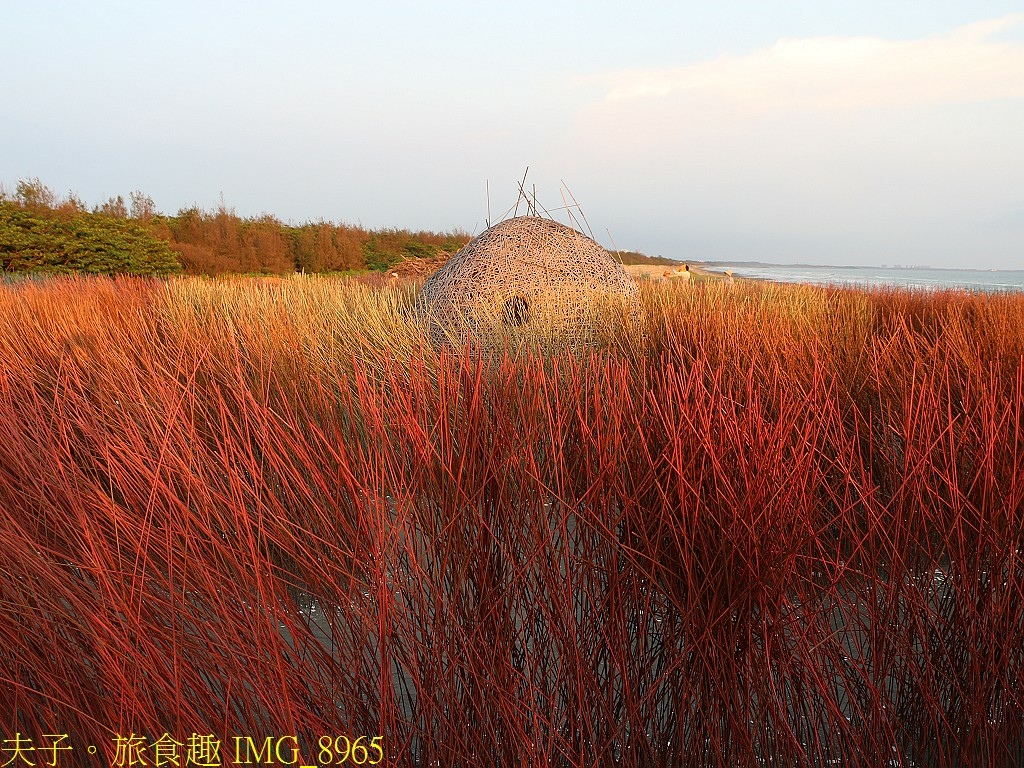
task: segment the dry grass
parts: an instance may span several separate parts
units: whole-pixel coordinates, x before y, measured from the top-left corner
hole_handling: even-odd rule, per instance
[[[640,325],[608,324],[587,346],[520,343],[514,353],[434,352],[409,316],[416,287],[301,278],[284,280],[57,280],[0,286],[0,681],[0,719],[9,734],[71,733],[76,744],[98,744],[97,766],[112,764],[112,734],[298,735],[305,763],[317,762],[317,736],[383,734],[389,765],[1019,765],[1024,751],[1024,709],[1019,684],[1024,655],[1024,297],[847,290],[748,283],[644,286]]]

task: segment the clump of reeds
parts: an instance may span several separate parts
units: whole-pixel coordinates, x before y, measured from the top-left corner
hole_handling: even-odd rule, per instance
[[[1024,656],[1024,297],[745,285],[643,288],[644,322],[577,351],[481,355],[471,347],[435,353],[409,317],[413,289],[298,279],[226,281],[63,280],[0,286],[0,605],[0,723],[30,737],[59,732],[101,747],[94,764],[110,765],[115,734],[216,734],[233,758],[231,736],[297,735],[304,764],[317,763],[320,735],[383,735],[388,765],[1018,765],[1024,753],[1024,708],[1019,685]]]

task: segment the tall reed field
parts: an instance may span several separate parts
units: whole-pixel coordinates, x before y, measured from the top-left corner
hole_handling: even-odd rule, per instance
[[[410,313],[417,285],[379,286],[329,279],[59,278],[0,284],[0,730],[6,761],[15,738],[34,740],[33,763],[70,765],[129,765],[123,747],[133,737],[146,765],[155,765],[172,738],[184,767],[197,736],[220,742],[220,763],[375,764],[400,766],[1020,766],[1024,755],[1024,295],[836,289],[758,284],[642,287],[642,322],[609,326],[583,346],[431,349]]]

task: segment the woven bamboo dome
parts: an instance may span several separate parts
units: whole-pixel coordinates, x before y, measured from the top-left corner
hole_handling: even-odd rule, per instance
[[[636,282],[604,248],[575,229],[549,219],[523,215],[496,223],[459,250],[423,287],[416,303],[416,312],[427,324],[430,337],[434,344],[458,343],[469,334],[480,339],[515,332],[571,333],[579,328],[595,305],[610,300],[633,302],[639,291]]]

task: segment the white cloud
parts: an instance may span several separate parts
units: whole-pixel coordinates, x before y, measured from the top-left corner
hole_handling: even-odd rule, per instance
[[[1024,164],[1024,43],[998,33],[1024,26],[1024,13],[970,24],[943,35],[907,41],[860,37],[783,39],[766,48],[669,69],[619,72],[587,81],[602,90],[575,118],[563,152],[577,163],[576,179],[594,178],[593,186],[613,180],[620,194],[607,206],[621,216],[673,228],[665,237],[665,252],[683,231],[700,238],[704,255],[820,261],[897,261],[952,265],[966,258],[980,258],[991,267],[1020,263],[1019,228],[992,226],[993,217],[1021,207],[1020,185]]]
[[[594,79],[606,89],[603,105],[611,111],[650,101],[679,101],[713,103],[730,110],[758,113],[797,109],[843,111],[882,107],[909,107],[1024,97],[1024,43],[994,40],[995,33],[1024,24],[1024,12],[961,27],[949,34],[917,40],[889,40],[870,37],[781,39],[771,46],[742,56],[727,56],[670,69],[622,71]]]

